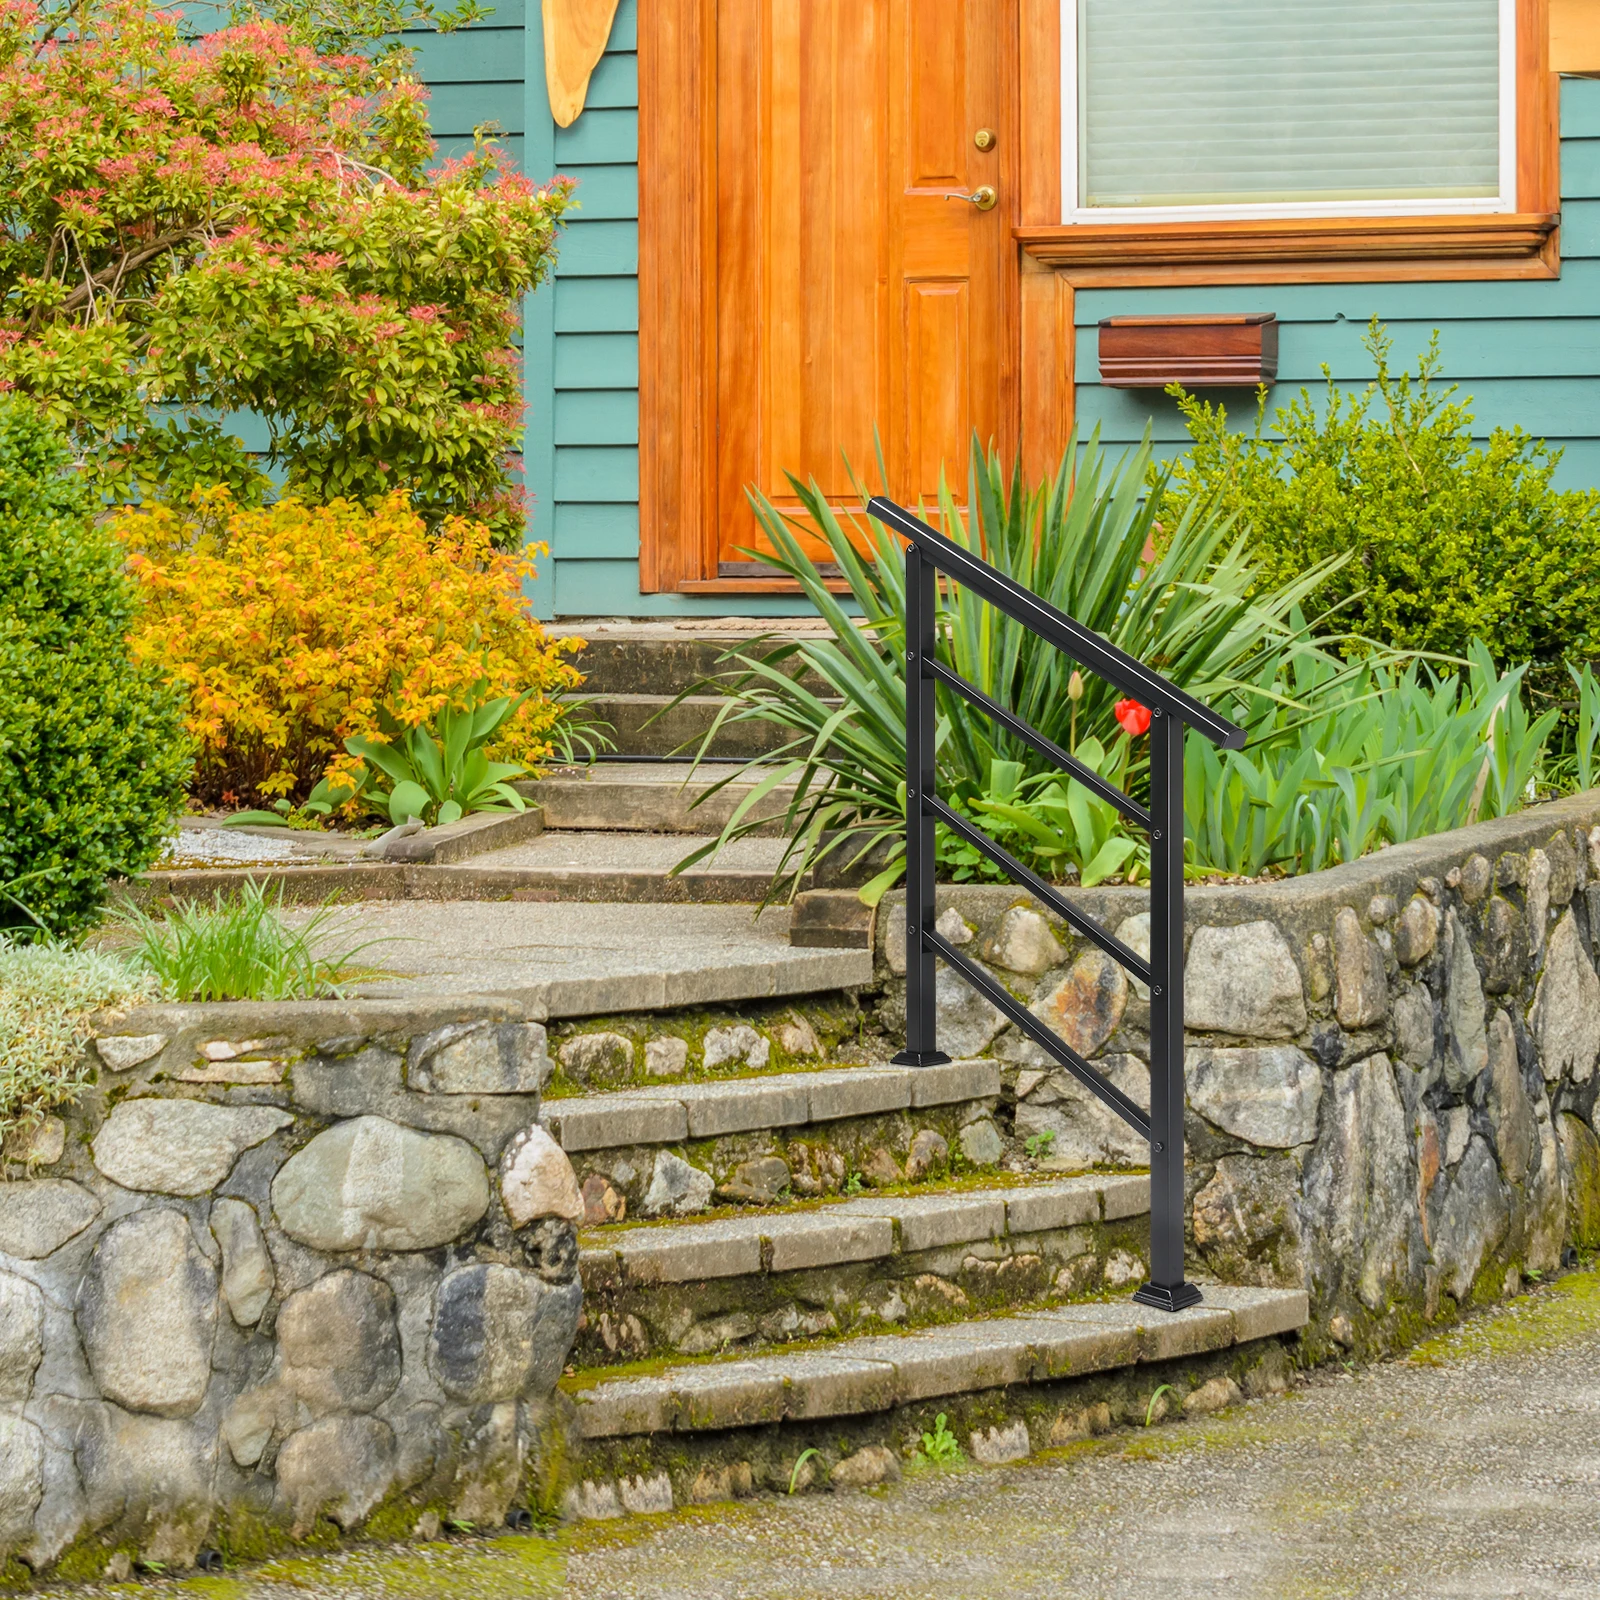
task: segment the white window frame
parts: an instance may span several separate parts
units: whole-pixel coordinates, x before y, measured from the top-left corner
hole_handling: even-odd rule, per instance
[[[1420,200],[1316,201],[1145,207],[1080,205],[1080,147],[1079,46],[1080,0],[1062,0],[1062,58],[1061,67],[1063,223],[1068,224],[1145,223],[1185,221],[1491,214],[1517,211],[1518,124],[1517,109],[1517,0],[1498,0],[1500,51],[1499,196],[1470,198],[1434,197]]]

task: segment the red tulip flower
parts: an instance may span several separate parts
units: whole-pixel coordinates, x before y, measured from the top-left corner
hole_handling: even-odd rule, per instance
[[[1151,722],[1151,709],[1130,698],[1124,698],[1116,703],[1113,709],[1115,718],[1130,737],[1139,737],[1147,732]]]

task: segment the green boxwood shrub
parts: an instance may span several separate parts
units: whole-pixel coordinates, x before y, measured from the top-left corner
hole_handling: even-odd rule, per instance
[[[1560,454],[1518,429],[1495,429],[1482,448],[1472,441],[1472,414],[1451,389],[1430,386],[1440,364],[1437,333],[1413,373],[1389,370],[1391,342],[1375,319],[1365,340],[1376,367],[1375,381],[1358,397],[1343,396],[1329,379],[1327,402],[1320,410],[1307,390],[1266,422],[1264,393],[1254,432],[1229,432],[1224,409],[1176,390],[1194,445],[1174,467],[1162,511],[1169,527],[1194,499],[1213,499],[1240,519],[1263,588],[1279,585],[1332,555],[1353,552],[1354,559],[1331,574],[1316,594],[1319,605],[1343,605],[1325,622],[1397,648],[1465,657],[1474,636],[1485,640],[1501,666],[1531,664],[1528,685],[1538,695],[1571,695],[1562,663],[1593,658],[1600,626],[1600,492],[1556,490],[1551,482]]]
[[[140,871],[154,859],[179,804],[193,758],[178,698],[154,669],[135,667],[126,644],[135,599],[118,544],[96,524],[88,488],[73,471],[66,445],[30,402],[0,395],[0,891],[0,929],[42,927],[61,935],[91,922],[103,901],[107,876]]]

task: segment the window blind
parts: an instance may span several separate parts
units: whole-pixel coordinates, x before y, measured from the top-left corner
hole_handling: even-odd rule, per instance
[[[1500,187],[1500,6],[1493,0],[1078,0],[1079,205],[1092,208],[1496,197]]]

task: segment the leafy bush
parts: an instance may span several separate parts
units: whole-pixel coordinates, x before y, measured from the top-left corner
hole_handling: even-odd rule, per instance
[[[158,920],[136,906],[119,907],[114,921],[133,941],[128,959],[170,998],[179,1002],[229,1000],[294,1000],[344,996],[346,984],[376,974],[357,960],[375,941],[329,948],[329,939],[338,932],[337,913],[330,905],[315,910],[297,928],[284,920],[281,888],[274,893],[251,881],[236,895],[216,894],[210,904],[179,905]]]
[[[1467,674],[1439,674],[1413,659],[1403,670],[1380,664],[1362,665],[1352,682],[1342,682],[1327,663],[1306,657],[1297,663],[1289,686],[1294,698],[1257,727],[1251,748],[1220,753],[1198,734],[1188,737],[1185,764],[1185,806],[1191,858],[1202,867],[1255,876],[1268,867],[1298,873],[1357,858],[1384,843],[1397,843],[1516,811],[1528,797],[1558,713],[1554,708],[1531,720],[1522,699],[1524,667],[1500,675],[1482,642],[1472,640]]]
[[[155,995],[158,986],[152,978],[132,971],[112,956],[44,941],[20,946],[0,936],[0,1137],[20,1122],[37,1122],[50,1110],[71,1103],[91,1073],[85,1050],[90,1034],[89,1018],[101,1008],[133,1006]]]
[[[353,780],[362,763],[343,746],[349,737],[384,737],[384,715],[407,728],[425,723],[480,682],[486,694],[532,694],[502,731],[494,754],[536,762],[561,741],[573,709],[552,697],[582,681],[567,657],[582,641],[549,638],[531,614],[522,586],[532,567],[525,557],[495,552],[486,525],[451,518],[434,537],[400,494],[367,509],[343,501],[313,509],[288,500],[268,509],[239,508],[220,490],[202,501],[206,521],[197,531],[168,508],[122,515],[115,530],[136,549],[130,564],[147,602],[132,639],[136,659],[160,667],[186,689],[200,753],[195,792],[208,803],[307,796],[322,775]]]
[[[1204,700],[1252,685],[1266,663],[1274,672],[1313,646],[1295,607],[1345,559],[1335,555],[1274,588],[1263,583],[1226,518],[1198,500],[1170,525],[1155,560],[1146,559],[1156,528],[1154,503],[1143,492],[1153,462],[1149,440],[1112,463],[1095,436],[1081,449],[1071,441],[1052,480],[1032,488],[974,440],[969,478],[970,525],[948,491],[941,498],[941,524],[950,534],[1028,588]],[[750,820],[769,792],[787,781],[797,785],[786,819],[793,838],[781,872],[793,875],[830,855],[855,862],[886,846],[890,861],[867,892],[878,895],[901,874],[904,824],[904,563],[902,542],[874,521],[843,524],[817,488],[790,478],[806,512],[848,583],[861,620],[852,619],[776,508],[752,491],[752,503],[772,550],[759,558],[797,581],[834,636],[727,653],[728,669],[713,682],[728,698],[714,725],[751,720],[778,725],[791,736],[778,752],[722,781],[759,780],[717,841],[689,858],[684,867],[759,824]],[[1137,787],[1146,781],[1144,747],[1129,748],[1134,719],[1108,683],[1084,676],[1060,653],[962,588],[940,598],[941,652],[956,671],[1057,742],[1074,749],[1089,741]],[[1053,770],[1037,751],[940,686],[937,736],[941,793],[962,808],[982,799],[996,762],[1016,762],[1025,778]],[[1099,835],[1085,860],[1066,842],[1057,864],[1084,867],[1105,844]],[[823,679],[828,694],[813,693],[806,676]]]
[[[1229,433],[1224,409],[1176,390],[1194,445],[1161,485],[1161,517],[1173,526],[1204,502],[1238,517],[1263,586],[1287,581],[1337,554],[1353,552],[1355,559],[1329,571],[1317,593],[1318,602],[1338,607],[1339,625],[1397,648],[1465,656],[1472,638],[1484,639],[1500,664],[1535,663],[1531,681],[1543,693],[1565,692],[1561,661],[1595,654],[1600,603],[1600,491],[1557,491],[1550,482],[1560,455],[1518,430],[1495,429],[1484,449],[1472,444],[1471,411],[1432,383],[1441,364],[1436,333],[1414,374],[1390,371],[1391,342],[1375,319],[1364,340],[1376,366],[1376,380],[1358,397],[1342,396],[1329,376],[1326,403],[1319,411],[1308,392],[1274,413],[1268,435],[1263,394],[1253,433]]]
[[[31,404],[0,395],[0,891],[0,927],[41,926],[57,934],[89,922],[102,902],[107,876],[140,871],[155,858],[177,808],[193,757],[178,702],[156,668],[131,661],[126,635],[135,614],[135,593],[124,573],[121,551],[93,522],[86,486],[70,470],[66,445]]]
[[[45,403],[107,490],[125,497],[138,482],[187,491],[195,446],[236,490],[255,477],[240,443],[208,418],[253,411],[268,424],[271,459],[301,498],[372,497],[403,488],[430,522],[465,514],[489,523],[503,543],[521,542],[525,516],[508,467],[520,441],[522,411],[514,341],[522,299],[546,276],[572,185],[562,178],[540,187],[506,171],[491,141],[464,158],[434,165],[424,89],[410,73],[406,52],[320,54],[315,46],[341,44],[331,5],[284,6],[290,24],[249,18],[198,39],[185,37],[183,13],[148,0],[14,0],[0,11],[0,381]],[[372,27],[414,8],[381,4],[352,8]]]

